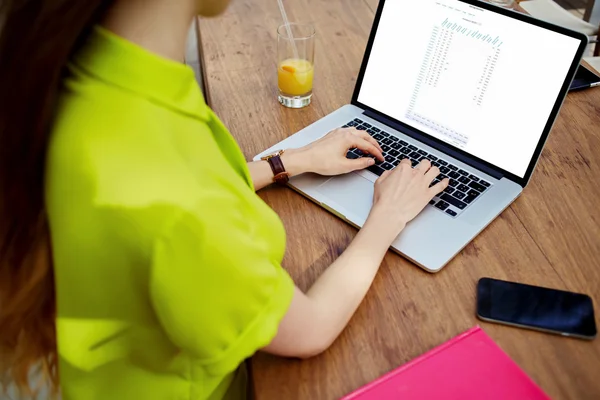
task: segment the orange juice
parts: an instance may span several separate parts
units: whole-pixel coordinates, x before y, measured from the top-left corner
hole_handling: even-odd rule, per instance
[[[294,96],[303,96],[308,94],[312,91],[314,70],[313,64],[309,61],[301,59],[288,59],[281,62],[278,67],[278,83],[280,91],[287,95]]]

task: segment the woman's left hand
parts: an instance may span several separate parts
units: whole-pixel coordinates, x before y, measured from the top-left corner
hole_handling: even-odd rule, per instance
[[[289,157],[294,157],[297,164],[302,165],[302,172],[311,172],[327,176],[339,175],[366,168],[374,164],[374,159],[370,157],[363,157],[356,159],[350,159],[345,156],[350,148],[356,148],[375,157],[383,162],[384,158],[381,148],[377,141],[370,136],[367,132],[351,128],[340,128],[332,131],[320,139],[302,148],[291,150]]]

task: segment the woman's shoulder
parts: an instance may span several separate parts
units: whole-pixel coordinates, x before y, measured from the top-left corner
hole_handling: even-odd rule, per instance
[[[68,181],[71,189],[84,185],[93,187],[94,202],[135,206],[149,202],[178,203],[197,196],[198,186],[196,177],[189,168],[178,149],[165,133],[171,129],[168,122],[142,101],[106,86],[74,81],[68,83],[61,97],[50,136],[48,149],[46,183],[50,185],[57,181]]]

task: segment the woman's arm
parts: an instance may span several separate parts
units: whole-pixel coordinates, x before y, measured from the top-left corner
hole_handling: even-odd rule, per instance
[[[448,184],[447,179],[432,187],[428,187],[439,173],[438,167],[431,167],[430,161],[424,161],[413,170],[409,160],[405,160],[391,173],[387,172],[376,182],[374,204],[368,220],[349,247],[321,276],[305,295],[297,287],[292,304],[280,324],[278,333],[274,340],[263,350],[277,355],[306,358],[321,353],[329,347],[345,327],[366,294],[391,243],[404,228],[428,203],[437,194],[444,190]]]
[[[257,191],[273,183],[273,173],[268,162],[260,160],[259,161],[249,162],[248,166],[255,190]],[[281,158],[283,164],[290,177],[292,177],[307,172],[306,163],[306,155],[302,150],[291,149],[285,151]]]
[[[382,151],[377,141],[363,131],[359,131],[353,128],[345,129],[336,129],[321,139],[299,149],[290,149],[285,151],[281,158],[283,165],[291,177],[307,172],[312,172],[327,176],[338,175],[365,168],[375,163],[371,158],[347,159],[346,154],[349,148],[357,148],[376,157],[384,162]],[[273,183],[273,173],[267,160],[247,163],[255,187],[257,191]]]
[[[362,301],[372,283],[391,241],[391,232],[381,232],[375,219],[371,219],[358,234],[355,239],[342,255],[323,273],[306,294],[296,288],[290,308],[280,324],[276,338],[263,351],[282,356],[306,358],[314,356],[326,350],[343,330]]]

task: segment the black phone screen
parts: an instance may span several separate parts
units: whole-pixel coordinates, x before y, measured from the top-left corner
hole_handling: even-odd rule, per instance
[[[596,334],[596,329],[592,299],[586,295],[534,286],[486,278],[479,280],[477,298],[478,315],[484,319],[578,336],[593,338]]]

